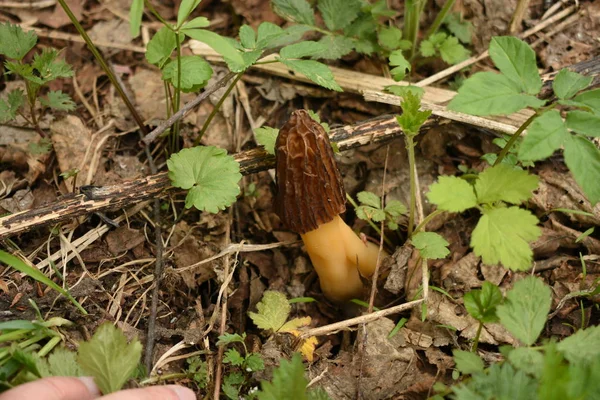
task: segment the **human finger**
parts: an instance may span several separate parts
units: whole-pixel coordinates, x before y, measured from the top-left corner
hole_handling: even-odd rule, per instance
[[[50,400],[91,400],[97,398],[100,394],[98,389],[91,378],[87,377],[78,378],[74,377],[49,377],[24,384],[18,386],[0,395],[0,400],[18,400],[27,399]]]
[[[182,386],[176,385],[167,385],[165,386],[153,386],[144,388],[123,390],[123,391],[116,392],[101,398],[101,400],[196,400],[196,397],[193,391]]]

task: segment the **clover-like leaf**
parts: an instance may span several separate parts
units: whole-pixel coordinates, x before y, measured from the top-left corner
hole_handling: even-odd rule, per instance
[[[430,202],[438,206],[438,209],[451,212],[462,212],[477,205],[477,199],[472,185],[463,179],[453,176],[440,176],[437,182],[431,185],[427,197]]]

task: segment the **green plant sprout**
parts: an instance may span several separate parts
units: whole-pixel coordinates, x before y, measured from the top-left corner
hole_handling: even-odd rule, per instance
[[[15,119],[19,114],[43,138],[47,136],[40,126],[40,121],[48,108],[61,111],[70,111],[75,108],[75,104],[68,95],[59,90],[46,92],[45,97],[41,97],[43,88],[56,79],[71,77],[73,72],[70,66],[63,60],[59,58],[59,53],[56,49],[46,48],[40,53],[35,54],[32,61],[28,64],[24,60],[25,56],[33,49],[37,42],[37,36],[34,31],[24,32],[20,26],[2,22],[0,26],[0,55],[4,55],[8,59],[4,64],[8,74],[16,75],[24,79],[25,87],[25,92],[20,89],[14,89],[10,91],[5,99],[0,99],[0,124]]]
[[[243,356],[236,348],[231,348],[226,351],[222,363],[230,365],[237,369],[229,373],[224,377],[222,387],[223,392],[230,400],[237,400],[241,394],[249,391],[253,382],[252,377],[252,373],[264,370],[264,362],[259,353],[249,352],[245,343],[246,333],[240,334],[225,334],[220,336],[216,346],[227,346],[237,343],[241,343],[244,350]]]
[[[548,158],[557,150],[564,147],[565,163],[593,206],[600,200],[600,151],[589,138],[600,136],[600,89],[585,91],[593,79],[563,68],[556,76],[552,85],[555,97],[547,101],[536,98],[542,87],[542,81],[537,68],[535,52],[524,42],[514,37],[494,37],[490,43],[489,52],[492,60],[501,73],[487,72],[479,72],[466,80],[448,106],[450,110],[481,116],[510,114],[527,107],[534,109],[535,113],[519,128],[506,144],[494,162],[494,166],[500,164],[515,147],[523,132],[528,131],[516,153],[520,162],[533,162]],[[566,113],[564,121],[557,106],[562,106]]]

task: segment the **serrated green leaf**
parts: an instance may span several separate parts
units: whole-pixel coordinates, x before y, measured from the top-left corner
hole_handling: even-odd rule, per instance
[[[47,359],[43,359],[47,368],[47,375],[43,373],[42,376],[69,376],[78,377],[84,375],[80,367],[77,363],[77,357],[76,353],[63,347],[58,347],[49,355]]]
[[[473,318],[483,323],[497,322],[498,318],[496,314],[496,307],[502,303],[503,297],[499,288],[495,285],[486,281],[483,284],[481,289],[472,290],[466,293],[463,298],[464,304],[467,311]]]
[[[369,14],[361,14],[354,22],[344,29],[344,35],[353,38],[355,50],[360,53],[365,54],[370,54],[377,50],[377,30],[378,26],[375,20]]]
[[[579,330],[574,334],[566,338],[557,344],[558,350],[563,353],[566,359],[573,364],[579,364],[592,363],[600,357],[600,326],[594,326],[581,330]]]
[[[222,388],[224,394],[231,400],[239,400],[239,395],[240,385],[244,383],[245,380],[243,375],[238,372],[234,372],[224,376]]]
[[[424,88],[413,85],[408,85],[404,86],[398,85],[390,85],[383,88],[389,93],[402,97],[405,96],[408,91],[418,98],[421,99],[424,93]]]
[[[479,372],[483,372],[484,368],[484,364],[482,359],[478,355],[471,352],[460,350],[453,350],[453,357],[456,364],[456,368],[463,374],[474,374]]]
[[[284,325],[289,316],[291,309],[291,307],[287,299],[283,293],[274,291],[265,291],[261,300],[257,305],[258,313],[248,312],[248,314],[257,327],[263,330],[270,330],[276,332]]]
[[[362,205],[355,208],[355,211],[358,218],[364,220],[372,220],[375,222],[380,222],[386,219],[385,212],[379,208],[375,208],[370,206]]]
[[[448,36],[440,46],[439,49],[442,60],[449,64],[453,65],[465,60],[470,57],[470,51],[460,44],[457,38],[453,36]]]
[[[456,37],[463,43],[470,44],[472,40],[473,28],[472,23],[468,21],[462,20],[460,13],[456,12],[457,13],[449,13],[444,20],[444,24],[450,33],[451,33]]]
[[[265,150],[271,155],[275,155],[275,146],[277,137],[279,133],[279,129],[268,127],[262,127],[254,129],[255,136],[258,144],[264,146]]]
[[[181,27],[184,22],[195,9],[199,4],[202,0],[182,0],[180,4],[177,16],[177,27]]]
[[[251,371],[255,372],[264,370],[264,362],[260,354],[255,353],[251,353],[246,357],[245,361],[246,367],[250,369]]]
[[[393,200],[388,202],[385,206],[384,211],[392,217],[396,218],[406,214],[407,210],[407,207],[401,202],[397,200]]]
[[[475,74],[464,82],[462,86],[458,89],[458,93],[451,101],[448,105],[449,110],[462,112],[474,115],[481,116],[511,114],[527,107],[539,108],[545,104],[545,102],[533,96],[527,95],[520,93],[519,88],[516,84],[503,75],[490,72],[480,72]]]
[[[280,51],[280,57],[287,59],[296,59],[306,57],[311,57],[322,53],[328,50],[325,45],[319,42],[311,41],[305,41],[297,43],[291,44],[282,48]]]
[[[258,26],[257,35],[257,42],[256,47],[260,49],[267,48],[271,42],[288,34],[280,27],[270,22],[263,22]]]
[[[68,94],[64,93],[60,90],[56,91],[51,91],[47,93],[47,98],[39,98],[42,105],[58,110],[65,111],[71,111],[75,109],[75,104],[71,98]]]
[[[475,373],[469,381],[452,387],[455,400],[527,400],[536,399],[537,382],[522,371],[515,370],[511,364],[507,363],[495,363],[484,373]]]
[[[427,197],[431,203],[435,204],[439,209],[451,212],[462,212],[477,205],[477,201],[473,187],[466,180],[453,176],[440,176],[437,182],[431,185],[427,194]]]
[[[204,86],[205,86],[212,75],[213,71],[209,63],[199,56],[182,56],[180,60],[181,66],[180,89],[185,92],[197,91]],[[175,88],[179,88],[178,81],[178,64],[177,60],[174,60],[165,66],[162,73],[162,79],[171,83]]]
[[[422,258],[429,259],[441,259],[446,257],[449,253],[449,251],[447,247],[449,244],[442,236],[434,232],[419,232],[410,238],[412,243],[419,251]]]
[[[600,115],[596,115],[592,113],[578,110],[577,110],[567,112],[566,120],[566,124],[568,128],[576,132],[586,136],[600,137]]]
[[[37,42],[37,36],[33,30],[26,32],[24,32],[20,26],[11,24],[7,22],[7,23],[0,24],[0,54],[4,54],[8,58],[20,60],[34,47]]]
[[[400,104],[402,109],[402,114],[399,116],[395,116],[397,121],[405,134],[413,136],[417,135],[424,122],[428,119],[432,112],[431,110],[420,111],[420,99],[411,92],[406,92]]]
[[[516,84],[520,91],[533,95],[538,94],[541,89],[542,85],[541,79],[537,68],[536,57],[535,53],[531,47],[523,41],[514,37],[508,36],[492,38],[489,49],[489,55],[498,69],[509,79]]]
[[[235,349],[230,349],[225,352],[223,360],[223,363],[228,364],[230,364],[236,366],[240,366],[244,364],[244,359],[239,352]]]
[[[273,370],[273,378],[271,382],[265,381],[261,381],[261,389],[257,394],[257,399],[262,400],[280,400],[284,399],[307,400],[306,389],[308,382],[304,375],[304,368],[299,354],[295,353],[290,362],[282,358],[279,367]]]
[[[279,37],[273,39],[269,41],[267,48],[274,48],[287,45],[301,40],[305,33],[315,30],[312,26],[302,25],[297,25],[293,24],[293,25],[286,27],[283,31],[283,35]]]
[[[65,78],[73,76],[73,71],[69,64],[68,64],[63,60],[58,58],[58,50],[46,48],[42,52],[35,55],[31,65],[37,73],[25,78],[40,85],[42,85],[58,78]]]
[[[491,265],[502,263],[505,267],[515,270],[526,270],[531,266],[533,253],[528,244],[540,236],[541,232],[537,225],[538,219],[528,211],[517,207],[495,208],[484,212],[472,234],[471,244],[476,255],[481,256],[484,263]]]
[[[593,77],[587,77],[577,73],[572,72],[565,68],[564,68],[555,76],[553,83],[553,91],[559,99],[566,100],[571,98],[576,95],[579,91],[583,90],[589,86],[593,79]]]
[[[256,34],[254,30],[248,25],[245,24],[240,27],[239,34],[240,41],[243,47],[247,49],[254,49],[256,46]]]
[[[310,4],[305,0],[272,0],[271,2],[274,12],[285,19],[295,22],[299,24],[304,24],[314,26],[315,24],[314,12]]]
[[[162,68],[167,60],[169,60],[172,53],[176,47],[176,36],[173,31],[166,27],[162,27],[151,39],[148,43],[146,50],[145,57],[147,61]]]
[[[573,98],[573,101],[578,104],[582,105],[589,108],[596,114],[600,114],[600,89],[596,89],[581,93]]]
[[[402,31],[394,26],[382,26],[378,32],[378,43],[384,48],[391,51],[397,49],[400,45],[402,38]]]
[[[291,60],[280,58],[278,59],[289,68],[294,71],[302,74],[315,83],[323,87],[336,91],[341,92],[342,88],[337,84],[331,71],[325,64],[312,60]]]
[[[479,203],[490,204],[498,201],[502,201],[514,204],[519,204],[529,199],[532,195],[532,191],[537,188],[539,180],[537,176],[528,174],[526,171],[503,164],[501,164],[485,169],[479,176],[475,184],[475,191],[477,195],[477,199]]]
[[[354,44],[353,40],[345,36],[337,35],[326,35],[319,39],[318,43],[322,44],[325,50],[312,56],[315,59],[322,59],[335,60],[339,59],[348,54],[352,52],[354,48]]]
[[[532,276],[528,276],[523,279],[515,283],[512,289],[507,292],[506,301],[497,307],[497,314],[500,320],[501,324],[519,340],[526,345],[531,346],[536,342],[546,322],[547,316],[550,310],[552,299],[550,288],[539,278]]]
[[[210,26],[210,21],[205,17],[197,17],[193,19],[184,23],[182,27],[182,29],[189,29],[204,28]]]
[[[542,373],[544,361],[544,357],[539,350],[526,347],[519,347],[511,350],[508,354],[508,359],[511,363],[514,366],[518,369],[539,378]]]
[[[573,175],[577,183],[580,185],[588,199],[593,206],[600,201],[600,185],[597,183],[600,182],[600,150],[590,141],[586,138],[576,135],[566,142],[564,152],[565,162]]]
[[[371,192],[366,191],[362,191],[357,194],[357,199],[358,197],[359,202],[365,205],[368,205],[377,209],[381,209],[381,201],[380,197],[375,194]]]
[[[241,334],[243,335],[226,333],[218,337],[217,347],[218,346],[222,346],[227,345],[233,343],[243,343],[246,337],[246,333]]]
[[[186,208],[195,207],[200,210],[217,213],[219,209],[223,209],[235,201],[240,191],[238,183],[241,179],[238,162],[223,149],[210,146],[203,146],[184,149],[178,153],[172,155],[167,162],[169,173],[169,177],[173,186],[185,189],[190,189],[186,197]]]
[[[562,146],[565,141],[569,139],[569,134],[558,110],[550,110],[535,118],[527,130],[527,134],[520,145],[518,155],[519,160],[524,160],[535,161],[547,158]]]
[[[20,89],[12,89],[8,94],[6,100],[0,99],[0,122],[3,123],[9,120],[15,119],[18,111],[21,106],[25,103],[25,96],[24,92]]]
[[[130,30],[130,34],[132,38],[136,38],[139,34],[143,16],[144,0],[132,0],[129,14]]]
[[[231,41],[211,31],[203,29],[182,29],[181,32],[193,39],[197,40],[206,44],[222,56],[227,64],[230,70],[237,73],[243,71],[251,65],[247,65],[241,53],[232,45]]]
[[[93,377],[95,382],[102,393],[107,394],[120,390],[136,369],[140,361],[142,350],[142,344],[136,339],[128,343],[124,333],[110,323],[103,323],[96,331],[92,338],[88,341],[79,345],[77,361],[84,373]]]
[[[332,31],[343,29],[352,23],[358,16],[362,6],[361,1],[357,0],[318,0],[318,8],[328,29]]]
[[[405,58],[401,50],[395,50],[390,54],[389,59],[389,64],[394,67],[390,72],[394,80],[401,81],[405,76],[407,72],[411,70],[411,66],[409,61]]]

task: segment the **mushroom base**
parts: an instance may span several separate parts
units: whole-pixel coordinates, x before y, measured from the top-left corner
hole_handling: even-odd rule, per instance
[[[362,241],[340,217],[336,216],[333,220],[321,225],[316,229],[301,235],[312,263],[319,277],[321,289],[327,298],[336,302],[341,302],[356,298],[361,298],[363,294],[363,283],[360,276],[369,277],[375,272],[379,247],[372,243]],[[383,253],[382,258],[387,254]]]

